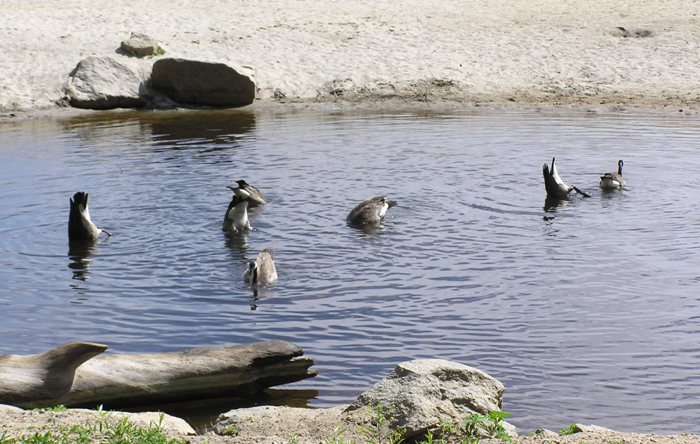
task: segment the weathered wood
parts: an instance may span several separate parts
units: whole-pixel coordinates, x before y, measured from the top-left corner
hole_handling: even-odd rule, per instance
[[[315,376],[317,371],[309,368],[313,363],[312,359],[303,357],[303,350],[296,345],[283,341],[266,341],[245,345],[229,345],[163,353],[103,355],[87,360],[104,350],[105,345],[101,350],[86,357],[67,371],[54,363],[48,367],[45,355],[52,353],[65,356],[65,351],[59,352],[70,344],[40,355],[24,356],[0,356],[0,403],[6,403],[28,408],[44,407],[62,404],[68,406],[95,406],[101,404],[108,408],[131,406],[214,397],[251,395],[271,386],[293,382]],[[42,375],[44,380],[72,380],[72,385],[62,392],[55,383],[53,391],[39,390],[36,385],[23,393],[6,389],[22,380],[27,365],[17,365],[26,361],[34,364],[29,372],[35,380]],[[10,367],[3,366],[3,359],[14,364]]]
[[[103,352],[108,348],[104,345],[84,342],[71,342],[46,352],[34,355],[0,355],[0,403],[15,405],[21,405],[21,403],[37,399],[55,398],[69,391],[73,383],[76,369],[86,361]]]

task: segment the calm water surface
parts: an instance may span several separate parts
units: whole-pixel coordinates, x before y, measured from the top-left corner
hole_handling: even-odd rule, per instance
[[[0,353],[34,353],[76,339],[107,343],[114,353],[151,352],[279,338],[300,344],[315,361],[320,376],[289,387],[319,390],[310,406],[329,406],[348,402],[405,359],[440,357],[486,370],[507,385],[504,408],[525,431],[542,426],[558,429],[572,421],[589,422],[618,429],[660,432],[700,432],[700,268],[697,264],[700,250],[700,123],[697,118],[580,114],[254,114],[243,112],[199,113],[122,114],[82,120],[17,122],[0,127]],[[228,239],[220,227],[231,193],[225,187],[241,177],[262,188],[271,203],[251,217],[254,229],[245,239]],[[68,200],[78,190],[89,191],[92,219],[114,234],[81,258],[69,254],[67,242]],[[400,202],[380,229],[369,233],[345,226],[344,216],[358,201],[383,192]],[[591,199],[575,198],[545,213],[541,166],[556,155],[563,179],[591,192]],[[241,281],[245,263],[264,247],[276,248],[279,284],[256,294]],[[598,188],[598,174],[613,169],[622,157],[629,190],[603,195]]]

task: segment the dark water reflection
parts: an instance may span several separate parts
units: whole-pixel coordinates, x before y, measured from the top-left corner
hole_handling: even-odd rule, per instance
[[[247,112],[100,113],[77,120],[11,123],[0,128],[0,292],[2,353],[33,353],[75,339],[108,343],[115,352],[151,352],[268,339],[285,339],[300,344],[316,361],[320,376],[292,387],[319,391],[310,405],[325,406],[348,402],[404,359],[441,357],[481,368],[506,383],[505,407],[519,426],[559,428],[574,420],[623,429],[662,432],[698,432],[700,388],[698,335],[700,328],[698,253],[700,244],[698,136],[700,125],[696,119],[631,115],[553,114],[254,114]],[[244,237],[230,237],[220,229],[231,194],[226,186],[241,178],[261,187],[271,202],[250,217],[254,229]],[[89,191],[92,220],[114,234],[87,248],[67,251],[68,198],[77,190]],[[346,226],[345,215],[357,202],[381,192],[399,201],[381,228],[365,231]],[[245,263],[267,246],[276,249],[279,284],[255,292],[242,281]],[[556,203],[545,202],[540,165],[555,156],[563,179],[592,194]],[[614,169],[618,159],[623,158],[629,189],[605,194],[598,189],[598,174]]]

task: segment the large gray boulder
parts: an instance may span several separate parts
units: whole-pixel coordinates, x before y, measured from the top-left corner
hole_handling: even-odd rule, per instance
[[[404,438],[419,438],[428,430],[438,431],[441,422],[451,419],[456,426],[464,425],[464,420],[474,413],[487,416],[492,412],[500,412],[504,386],[494,378],[477,369],[446,360],[429,359],[411,361],[398,364],[388,376],[361,395],[349,406],[342,406],[329,409],[307,409],[287,407],[258,407],[233,410],[220,416],[214,428],[215,432],[222,435],[235,435],[240,442],[273,443],[285,442],[291,436],[299,437],[299,442],[319,442],[327,440],[363,442],[369,436],[386,436],[397,430]],[[512,438],[518,436],[515,427],[503,421],[502,425]],[[492,437],[488,430],[479,429],[474,432],[483,437]]]
[[[79,108],[94,109],[133,108],[145,106],[147,100],[146,88],[142,79],[138,74],[125,65],[118,62],[110,57],[103,57],[91,56],[79,62],[69,76],[65,91],[71,106]]]
[[[253,69],[248,67],[233,67],[223,63],[217,63],[171,58],[163,58],[154,63],[151,75],[151,88],[166,95],[175,102],[186,104],[227,107],[235,107],[249,105],[255,100],[256,86]]]
[[[406,437],[415,436],[435,427],[443,420],[448,419],[459,425],[470,415],[476,413],[486,416],[501,409],[504,387],[502,383],[481,370],[454,362],[438,359],[412,360],[398,364],[388,376],[363,393],[344,412],[350,414],[355,411],[370,412],[378,407],[386,408],[390,414],[393,426],[403,430]],[[513,425],[504,422],[504,427],[513,436],[517,435]]]

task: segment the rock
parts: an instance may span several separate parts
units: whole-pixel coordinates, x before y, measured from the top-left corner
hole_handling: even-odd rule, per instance
[[[160,428],[165,432],[170,434],[189,435],[196,435],[196,431],[183,419],[159,412],[147,412],[137,413],[119,412],[109,412],[110,416],[117,418],[127,417],[129,421],[137,425],[147,428],[155,426]]]
[[[275,443],[286,442],[291,436],[313,438],[299,442],[320,442],[325,439],[334,442],[364,442],[368,436],[387,435],[401,428],[408,442],[413,438],[421,439],[421,434],[429,429],[436,429],[442,420],[450,419],[456,424],[463,424],[465,418],[474,413],[485,415],[500,409],[504,387],[500,382],[480,370],[446,360],[414,360],[397,365],[392,373],[357,398],[353,405],[336,407],[331,409],[310,409],[286,407],[257,407],[233,410],[220,416],[214,428],[219,435],[236,436],[236,442]],[[515,427],[505,422],[501,423],[512,437],[517,437]],[[376,405],[381,405],[385,416],[378,421]]]
[[[574,433],[616,433],[615,431],[604,427],[593,425],[586,425],[575,423],[573,429]]]
[[[504,386],[499,381],[478,369],[450,361],[435,359],[409,361],[399,364],[395,368],[387,377],[359,396],[346,410],[345,414],[351,414],[355,411],[372,409],[379,405],[390,409],[394,427],[404,429],[406,437],[416,436],[438,425],[441,419],[451,419],[457,424],[461,424],[465,418],[474,413],[485,415],[495,411],[500,411]],[[504,422],[504,426],[511,435],[517,436],[514,426]]]
[[[651,30],[643,28],[632,28],[628,29],[622,26],[619,26],[610,32],[610,34],[617,37],[629,38],[645,38],[654,36],[654,32]]]
[[[248,105],[254,101],[256,92],[256,85],[253,68],[247,67],[233,67],[223,63],[217,63],[171,58],[165,58],[154,62],[150,82],[153,89],[163,93],[176,102],[186,104],[228,107],[232,107]]]
[[[101,57],[91,56],[79,62],[69,76],[66,88],[66,92],[71,106],[79,108],[98,109],[132,108],[145,106],[147,99],[146,88],[141,78],[128,67],[109,57]]]
[[[285,98],[286,98],[286,94],[279,88],[276,88],[273,93],[273,97],[277,100],[281,100]]]
[[[132,32],[130,38],[121,42],[121,49],[126,55],[139,57],[143,57],[153,55],[159,49],[159,45],[157,41],[146,34],[136,33]]]
[[[15,406],[4,404],[0,404],[0,412],[21,412],[24,410],[20,408]]]
[[[533,433],[534,436],[542,438],[558,438],[560,437],[559,433],[556,432],[548,429],[542,428],[537,428]]]
[[[215,434],[230,436],[236,436],[237,441],[250,442],[255,442],[259,444],[288,442],[289,438],[293,436],[302,437],[318,437],[318,442],[335,434],[334,429],[340,426],[349,432],[347,438],[352,436],[350,432],[351,428],[342,426],[341,414],[346,406],[323,409],[313,409],[276,406],[261,406],[256,407],[232,410],[219,416],[214,427]]]

